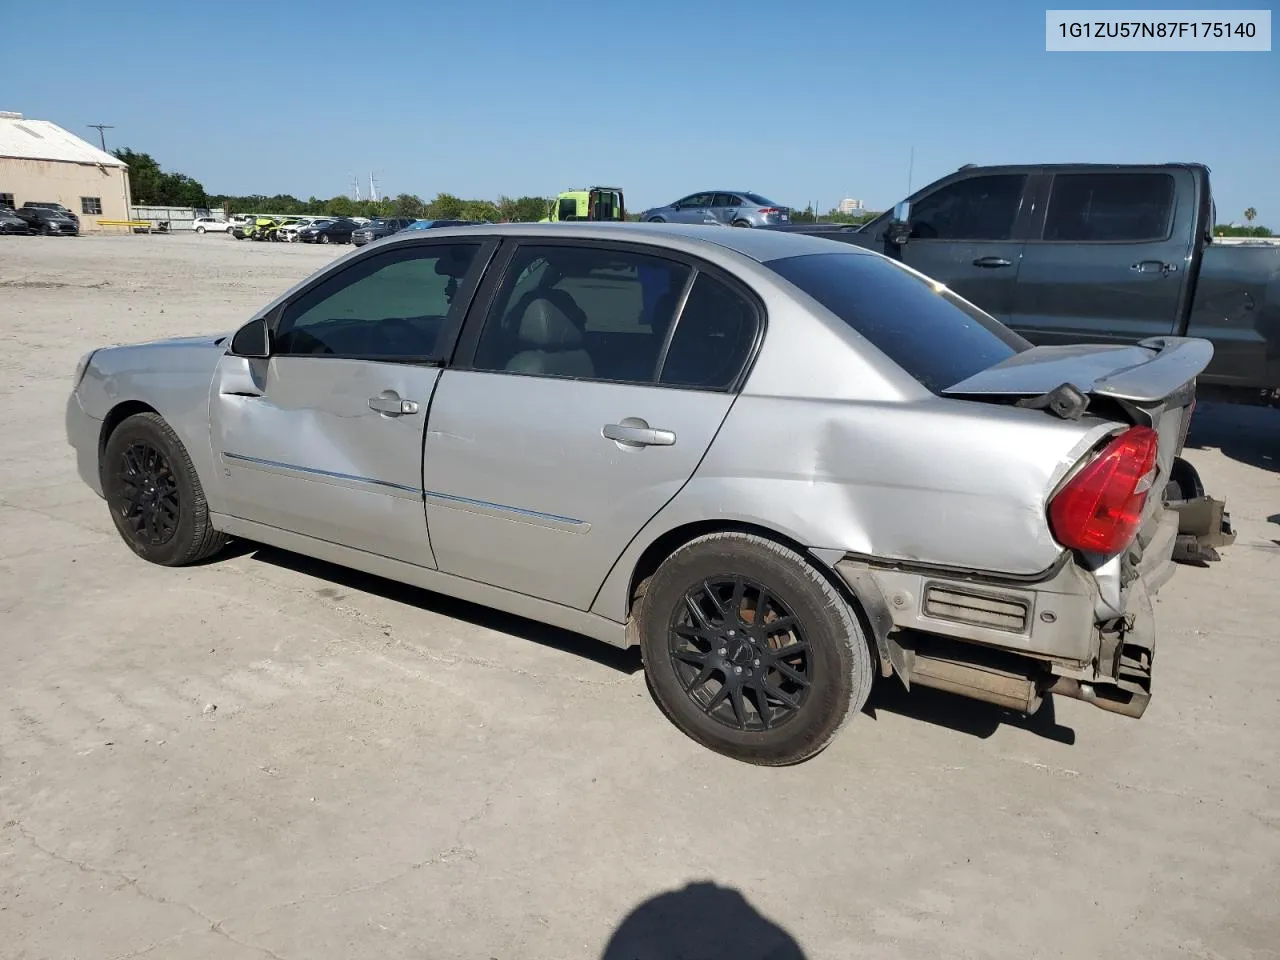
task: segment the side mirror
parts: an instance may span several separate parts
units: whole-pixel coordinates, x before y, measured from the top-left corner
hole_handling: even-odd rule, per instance
[[[911,205],[909,201],[902,201],[895,205],[892,218],[886,233],[886,238],[889,243],[900,246],[908,241],[911,231],[910,217]]]
[[[251,358],[266,358],[270,356],[270,334],[265,318],[257,318],[240,328],[233,337],[231,343],[231,352],[237,356]]]

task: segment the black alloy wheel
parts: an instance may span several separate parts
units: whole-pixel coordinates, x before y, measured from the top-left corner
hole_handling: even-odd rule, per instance
[[[222,549],[228,538],[213,528],[205,495],[190,456],[173,428],[160,415],[146,411],[126,418],[110,433],[103,452],[101,473],[103,492],[117,531],[133,552],[149,562],[169,566],[181,566],[201,561]]]
[[[803,706],[812,685],[812,664],[808,643],[794,614],[762,585],[739,575],[704,580],[684,592],[683,609],[676,608],[669,627],[669,655],[687,695],[707,716],[731,728],[744,731],[768,730],[788,723]]]
[[[181,507],[177,483],[171,466],[163,453],[148,440],[140,439],[131,443],[121,452],[116,468],[121,500],[119,507],[123,524],[135,540],[153,546],[160,546],[170,541],[176,533]]]
[[[656,702],[671,721],[691,739],[721,754],[755,764],[779,766],[801,762],[821,752],[867,700],[874,674],[871,650],[854,608],[836,586],[834,577],[788,546],[755,534],[725,531],[696,538],[673,552],[641,586],[633,608],[648,684]]]

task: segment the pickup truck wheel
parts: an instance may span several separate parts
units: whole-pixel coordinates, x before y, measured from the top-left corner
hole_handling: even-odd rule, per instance
[[[823,750],[867,699],[874,674],[869,646],[855,613],[829,580],[795,551],[765,538],[741,533],[717,533],[698,538],[673,553],[655,573],[640,602],[639,623],[642,655],[651,691],[666,716],[689,737],[712,750],[748,763],[777,766],[802,762]]]
[[[102,466],[103,489],[116,530],[135,554],[152,563],[168,566],[187,566],[213,555],[225,545],[228,539],[212,527],[203,489],[187,451],[168,423],[156,413],[141,413],[123,420],[107,439]]]

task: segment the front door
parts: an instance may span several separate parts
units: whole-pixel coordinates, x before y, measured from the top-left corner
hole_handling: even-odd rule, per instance
[[[311,285],[275,312],[271,356],[265,360],[224,355],[212,386],[212,443],[221,468],[220,487],[224,510],[234,516],[426,567],[435,567],[424,514],[421,464],[425,423],[444,350],[483,257],[483,243],[454,240],[397,245],[357,259]]]
[[[906,264],[949,287],[954,292],[1004,322],[1008,321],[1024,243],[1013,239],[1022,208],[1027,177],[1022,174],[990,174],[951,181],[915,201],[910,212],[911,232],[908,242],[901,247],[901,258]]]
[[[1053,175],[1040,238],[1026,242],[1015,291],[1010,325],[1036,344],[1132,342],[1146,337],[1176,333],[1196,230],[1196,203],[1175,203],[1177,196],[1193,197],[1195,189],[1192,171],[1132,171],[1060,173]]]
[[[731,389],[755,340],[758,318],[749,302],[725,283],[691,265],[622,246],[577,247],[567,242],[519,245],[488,310],[462,338],[458,367],[444,371],[433,403],[425,453],[424,486],[433,544],[441,571],[585,610],[630,540],[681,489],[697,467],[733,402]],[[685,305],[671,337],[667,336],[681,298]]]
[[[675,212],[671,218],[674,222],[689,223],[705,223],[714,222],[714,216],[712,212],[713,194],[708,192],[688,196],[677,202]]]

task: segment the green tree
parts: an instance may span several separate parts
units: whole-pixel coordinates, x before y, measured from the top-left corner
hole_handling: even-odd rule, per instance
[[[1251,206],[1244,211],[1244,217],[1251,226],[1254,219],[1256,219],[1257,214],[1256,209]]]
[[[537,222],[547,215],[548,209],[548,202],[545,198],[526,196],[515,199],[505,196],[500,196],[496,206],[499,215],[498,219],[513,222]]]
[[[472,200],[463,202],[460,213],[460,219],[479,221],[497,222],[502,219],[500,208],[488,200]]]
[[[440,193],[426,205],[424,213],[425,217],[431,219],[459,219],[465,202],[456,196],[445,193]]]
[[[148,154],[127,148],[115,150],[114,155],[128,166],[133,203],[140,205],[165,205],[199,207],[208,207],[209,199],[202,184],[190,177],[180,173],[165,173],[155,159]]]
[[[396,197],[392,203],[392,215],[400,217],[411,217],[420,218],[425,205],[419,196],[402,193]]]
[[[324,202],[324,212],[331,216],[349,217],[356,214],[356,205],[352,199],[344,195],[338,195]]]

